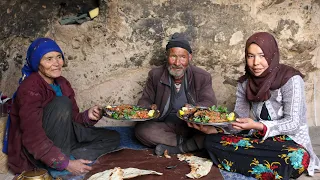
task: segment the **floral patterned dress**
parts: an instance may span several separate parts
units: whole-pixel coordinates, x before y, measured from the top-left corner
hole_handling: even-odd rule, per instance
[[[262,131],[258,131],[250,136],[246,136],[241,134],[235,135],[215,134],[206,136],[205,143],[205,147],[208,151],[212,160],[219,168],[227,171],[239,173],[248,176],[263,180],[276,179],[281,179],[298,178],[308,167],[310,159],[309,155],[305,148],[295,142],[289,137],[285,135],[272,137],[262,141],[263,134],[264,135]]]

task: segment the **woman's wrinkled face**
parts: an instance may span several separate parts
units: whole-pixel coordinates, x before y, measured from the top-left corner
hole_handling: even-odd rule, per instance
[[[253,43],[253,44],[250,45],[247,50],[247,64],[249,68],[253,75],[258,76],[260,76],[269,66],[264,54],[262,50],[258,45]]]
[[[177,79],[181,78],[184,74],[188,66],[192,56],[186,49],[178,47],[173,47],[175,48],[170,48],[168,54],[168,70],[170,74],[171,75],[176,79]]]
[[[44,55],[40,61],[38,72],[39,73],[41,77],[43,77],[46,82],[50,84],[52,84],[53,83],[55,78],[57,78],[61,76],[62,67],[64,63],[61,53],[53,51],[54,52],[50,52]]]

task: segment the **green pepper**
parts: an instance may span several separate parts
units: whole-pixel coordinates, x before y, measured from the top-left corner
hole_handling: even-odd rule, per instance
[[[111,116],[115,119],[119,119],[119,114],[115,112],[114,113],[113,112]]]
[[[126,113],[124,113],[124,118],[126,119],[130,119],[130,116]]]
[[[194,122],[196,122],[200,123],[201,122],[201,118],[199,117],[195,117],[194,120]]]
[[[206,116],[205,115],[202,122],[204,123],[208,123],[210,119],[210,117]]]
[[[132,108],[134,111],[145,110],[143,108],[136,106],[132,106]]]

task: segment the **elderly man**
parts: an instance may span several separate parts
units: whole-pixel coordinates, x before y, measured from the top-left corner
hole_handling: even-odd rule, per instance
[[[199,144],[201,136],[194,135],[194,131],[188,127],[186,123],[177,117],[177,111],[184,106],[204,106],[208,107],[216,104],[216,100],[214,92],[212,88],[212,79],[210,74],[202,69],[194,66],[190,64],[192,57],[192,51],[188,41],[182,33],[174,33],[166,46],[167,54],[167,64],[163,66],[153,69],[149,72],[145,88],[144,88],[142,96],[138,102],[138,105],[144,107],[153,109],[157,108],[160,110],[161,114],[158,119],[137,124],[135,128],[135,135],[144,145],[151,147],[155,147],[155,154],[162,155],[166,149],[169,154],[174,154],[193,151],[201,148],[203,144]]]

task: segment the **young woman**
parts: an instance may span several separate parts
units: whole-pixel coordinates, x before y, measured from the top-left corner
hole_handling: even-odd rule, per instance
[[[217,134],[217,130],[211,126],[201,126],[189,123],[188,125],[208,134],[205,139],[204,146],[208,151],[213,162],[221,169],[239,173],[259,179],[281,179],[298,178],[302,173],[306,171],[312,176],[315,169],[319,169],[319,160],[313,151],[309,136],[306,115],[306,106],[303,76],[299,71],[293,68],[279,63],[279,51],[277,43],[275,39],[271,34],[264,32],[254,33],[247,41],[245,49],[246,66],[245,69],[245,75],[239,78],[236,96],[237,96],[235,110],[239,117],[232,125],[234,132],[239,132],[232,135]],[[241,130],[249,130],[248,134],[242,134]],[[253,119],[248,115],[253,112]]]
[[[22,81],[16,93],[13,106],[10,115],[11,120],[9,132],[8,163],[11,170],[15,173],[20,173],[26,170],[31,170],[36,167],[40,167],[45,168],[49,167],[59,170],[65,169],[74,174],[80,174],[88,172],[91,168],[87,164],[101,155],[115,149],[119,144],[120,138],[117,132],[100,128],[88,127],[95,124],[101,117],[101,110],[97,105],[81,113],[77,105],[74,92],[70,84],[65,78],[61,76],[61,72],[64,61],[63,53],[55,41],[47,38],[38,38],[29,46],[26,58],[26,64],[22,70],[23,76],[20,81]]]

